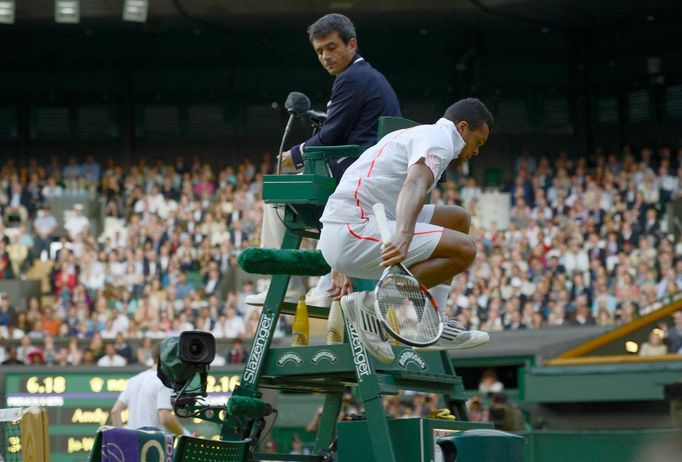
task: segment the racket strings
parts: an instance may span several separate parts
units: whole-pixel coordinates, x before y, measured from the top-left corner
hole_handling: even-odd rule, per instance
[[[381,282],[377,291],[377,305],[382,316],[393,333],[409,341],[420,343],[426,343],[432,341],[439,331],[441,321],[438,313],[433,307],[421,289],[417,280],[409,276],[398,274],[386,276]]]

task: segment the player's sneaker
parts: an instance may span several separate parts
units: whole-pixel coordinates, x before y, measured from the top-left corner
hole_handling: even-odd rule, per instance
[[[451,319],[446,322],[441,338],[433,345],[426,347],[413,347],[413,349],[423,351],[437,351],[444,350],[467,349],[477,347],[489,342],[489,336],[486,332],[474,330],[468,330],[459,322],[453,319]]]
[[[352,324],[368,352],[378,360],[384,363],[391,363],[394,359],[394,353],[387,339],[383,333],[379,320],[376,318],[373,303],[373,294],[366,292],[355,292],[341,298],[340,303],[344,315]]]

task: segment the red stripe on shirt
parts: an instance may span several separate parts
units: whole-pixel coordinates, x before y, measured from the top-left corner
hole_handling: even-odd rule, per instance
[[[376,161],[381,155],[388,144],[403,133],[409,129],[404,129],[399,131],[396,135],[384,144],[370,164],[366,177],[369,178],[372,172],[374,165]],[[362,180],[363,177],[359,177],[357,185],[354,193],[354,197],[356,201],[356,205],[360,210],[360,218],[365,221],[369,218],[365,214],[364,209],[360,203],[359,194],[359,190],[361,186]]]

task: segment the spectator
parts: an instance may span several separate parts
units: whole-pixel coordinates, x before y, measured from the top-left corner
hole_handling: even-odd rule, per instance
[[[16,324],[16,312],[14,308],[10,303],[9,296],[5,293],[0,293],[0,327],[6,327]]]
[[[105,353],[105,346],[101,335],[99,332],[95,332],[91,338],[89,343],[88,348],[93,354],[97,362]]]
[[[479,392],[486,394],[499,393],[504,389],[504,385],[499,381],[497,375],[495,371],[491,369],[488,369],[483,372],[479,385]]]
[[[93,366],[97,365],[97,362],[95,361],[95,357],[93,353],[90,349],[86,349],[83,353],[82,364],[84,366]]]
[[[245,333],[246,327],[241,316],[238,315],[235,306],[227,306],[226,314],[220,316],[213,331],[214,336],[217,338],[230,338],[232,339],[242,337]]]
[[[2,363],[2,365],[25,365],[25,362],[19,359],[18,356],[18,352],[16,347],[12,346],[10,346],[7,353],[7,357]]]
[[[82,363],[83,355],[83,351],[80,347],[79,339],[75,336],[69,338],[68,345],[66,350],[67,360],[69,365],[77,366]]]
[[[663,322],[660,326],[664,333],[664,340],[670,352],[675,353],[682,353],[682,311],[676,311],[673,315],[673,319],[674,323],[672,327],[669,327],[667,323]]]
[[[44,354],[44,358],[45,362],[48,366],[52,366],[56,363],[58,358],[58,354],[59,354],[54,342],[54,337],[48,335],[43,338],[44,346],[43,350]]]
[[[80,170],[80,176],[87,181],[93,186],[97,185],[99,183],[101,175],[101,167],[92,154],[88,154],[85,159],[85,162],[81,165]]]
[[[569,249],[565,254],[563,262],[563,266],[566,270],[567,274],[571,276],[575,273],[579,273],[586,274],[589,269],[589,262],[587,254],[584,249],[582,249],[579,240],[573,237],[569,244]]]
[[[10,184],[8,195],[9,200],[4,212],[4,220],[7,222],[24,223],[28,221],[29,215],[29,210],[33,208],[33,204],[29,193],[25,191],[23,185],[17,179]]]
[[[88,234],[90,227],[90,221],[83,213],[84,208],[82,204],[78,203],[74,205],[72,213],[65,220],[64,226],[71,240],[77,240],[81,239],[83,234]]]
[[[116,354],[124,358],[127,364],[132,363],[133,355],[132,349],[126,340],[122,332],[117,333],[115,338],[114,347]]]
[[[187,281],[187,275],[182,271],[179,275],[179,279],[176,285],[176,293],[178,298],[182,298],[188,295],[190,295],[194,292],[194,288],[192,284]]]
[[[593,325],[597,323],[591,311],[587,304],[587,300],[585,296],[580,296],[576,299],[575,306],[575,313],[573,319],[573,324],[580,325]],[[596,312],[605,311],[609,316],[614,310],[609,310],[604,307],[600,305],[600,309]]]
[[[31,352],[37,348],[32,342],[32,340],[29,336],[25,335],[20,339],[20,345],[17,350],[18,357],[21,361],[25,363],[29,363],[28,356]]]
[[[0,280],[6,280],[14,278],[14,272],[13,274],[8,257],[0,255]],[[4,244],[1,244],[0,246],[4,247]]]
[[[652,331],[649,335],[648,341],[643,343],[640,348],[639,355],[642,356],[655,356],[664,355],[668,353],[668,348],[663,342],[661,335],[657,331]]]
[[[61,321],[55,317],[54,309],[48,308],[46,309],[42,320],[44,332],[47,334],[55,337],[59,335],[59,330],[61,323]]]
[[[153,361],[152,351],[153,347],[153,341],[150,337],[145,337],[140,347],[138,347],[136,354],[136,358],[138,363],[149,367],[153,366],[154,362]]]
[[[488,420],[487,410],[484,406],[480,397],[478,396],[473,396],[467,403],[469,418],[470,422],[487,422]]]
[[[470,209],[470,200],[479,201],[482,193],[480,187],[477,186],[476,180],[473,176],[469,176],[466,180],[465,185],[462,189],[460,193],[461,199],[463,204],[465,208]]]
[[[41,194],[45,201],[51,201],[60,198],[64,193],[64,188],[58,184],[56,179],[53,175],[47,178],[46,184],[42,187]]]
[[[304,446],[299,434],[294,434],[291,444],[293,449],[288,453],[294,455],[307,455],[311,454],[310,449]]]
[[[25,268],[25,263],[27,262],[29,255],[29,249],[27,246],[20,242],[20,235],[14,235],[11,240],[11,244],[7,246],[7,253],[9,257],[13,273],[16,277],[23,276]]]
[[[113,343],[107,343],[105,347],[105,355],[100,358],[97,362],[98,367],[121,367],[127,365],[126,359],[121,356],[117,354],[115,347]]]
[[[241,364],[245,363],[248,357],[248,351],[244,348],[243,341],[239,338],[235,338],[232,345],[227,354],[227,364]]]

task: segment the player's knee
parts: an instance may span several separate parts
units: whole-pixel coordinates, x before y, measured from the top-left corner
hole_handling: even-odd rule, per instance
[[[470,229],[471,223],[471,215],[468,211],[464,210],[463,209],[461,216],[462,228],[463,226],[462,232],[463,232],[468,234]]]
[[[475,241],[471,238],[467,237],[463,246],[463,258],[467,263],[467,268],[474,261],[477,252],[476,247]]]

